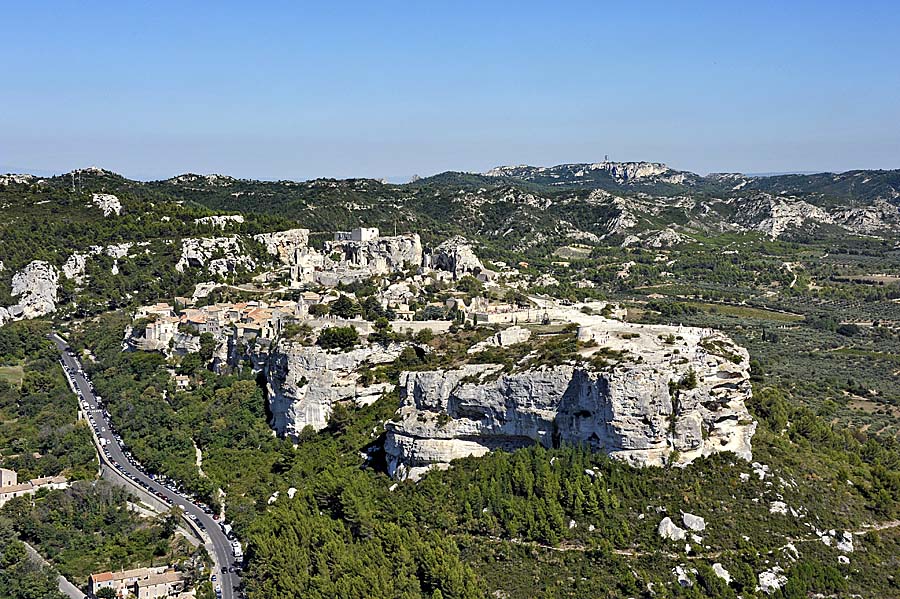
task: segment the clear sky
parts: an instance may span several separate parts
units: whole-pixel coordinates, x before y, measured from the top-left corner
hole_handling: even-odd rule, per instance
[[[162,178],[183,172],[220,173],[261,179],[365,176],[397,179],[449,170],[482,171],[499,164],[552,164],[610,159],[661,161],[685,170],[753,172],[900,168],[900,1],[826,1],[482,2],[165,2],[7,2],[0,23],[0,171],[52,173],[95,164],[137,179]]]

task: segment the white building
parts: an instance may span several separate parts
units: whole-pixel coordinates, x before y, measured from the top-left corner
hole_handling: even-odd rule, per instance
[[[361,242],[373,240],[380,236],[380,232],[378,228],[374,227],[357,227],[350,231],[337,231],[334,235],[334,241],[354,241]]]
[[[17,475],[16,471],[7,469],[0,469],[0,508],[9,501],[15,498],[35,494],[40,488],[53,489],[63,489],[68,487],[68,482],[66,478],[61,476],[36,478],[24,483],[18,483]]]

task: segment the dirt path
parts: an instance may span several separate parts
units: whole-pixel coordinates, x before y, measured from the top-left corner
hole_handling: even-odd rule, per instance
[[[569,542],[554,546],[544,544],[534,541],[528,541],[520,539],[506,539],[495,536],[478,537],[471,535],[463,535],[468,537],[484,539],[494,543],[509,543],[521,546],[557,552],[568,552],[572,551],[585,552],[591,550],[583,545]],[[878,531],[900,527],[900,520],[893,520],[864,526],[860,529],[849,531],[853,536],[863,535],[869,532]],[[691,560],[719,558],[723,551],[712,552],[683,555],[667,552],[662,552],[667,556],[673,559],[686,559]],[[659,555],[659,551],[641,551],[633,549],[612,549],[613,554],[625,557],[640,557],[650,555]],[[793,543],[822,542],[819,536],[813,536],[805,538],[788,538],[787,543],[782,549]]]

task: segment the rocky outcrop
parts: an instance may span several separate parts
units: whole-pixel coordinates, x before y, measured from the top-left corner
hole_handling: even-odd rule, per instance
[[[767,594],[773,594],[786,584],[788,580],[783,574],[783,570],[779,566],[775,566],[770,569],[762,572],[758,576],[758,585],[756,588],[757,591],[761,591]]]
[[[75,252],[67,259],[62,268],[63,275],[68,279],[74,280],[78,283],[82,283],[86,267],[86,262],[89,254],[79,252]]]
[[[445,467],[451,460],[471,455],[479,456],[497,448],[511,449],[538,443],[550,448],[564,443],[585,445],[636,465],[686,464],[700,456],[728,450],[747,460],[751,457],[750,441],[756,426],[743,403],[750,395],[748,354],[723,335],[702,329],[677,329],[681,338],[676,348],[660,340],[676,327],[644,327],[636,339],[624,339],[614,330],[605,332],[582,326],[591,332],[578,338],[597,341],[637,358],[598,370],[586,363],[552,365],[501,376],[499,365],[467,365],[453,370],[410,372],[401,374],[401,406],[395,418],[386,424],[387,436],[385,446],[391,474],[399,478],[416,477],[432,466]],[[635,327],[619,322],[620,328]]]
[[[876,235],[888,232],[896,232],[900,226],[900,209],[892,203],[882,199],[877,199],[870,206],[842,208],[833,213],[834,221],[850,231],[864,235]]]
[[[92,202],[102,210],[105,217],[115,214],[116,216],[120,215],[122,207],[120,200],[117,196],[110,194],[92,193]]]
[[[241,224],[245,222],[244,216],[238,214],[236,215],[217,215],[197,218],[194,220],[195,224],[215,226],[222,229],[231,224]]]
[[[771,237],[775,238],[779,237],[789,230],[801,228],[809,223],[822,224],[833,224],[834,220],[826,211],[807,202],[794,198],[772,196],[768,194],[763,194],[753,199],[742,203],[737,218],[737,224],[762,232]]]
[[[12,279],[12,295],[19,298],[18,304],[7,311],[12,315],[24,318],[35,318],[47,315],[55,311],[57,299],[59,276],[57,269],[46,261],[33,261],[22,270],[16,273]]]
[[[463,236],[455,236],[446,240],[435,248],[431,257],[431,264],[434,268],[447,271],[453,274],[455,279],[467,275],[477,276],[486,270],[475,253],[470,243]]]
[[[469,348],[468,353],[473,354],[481,352],[493,347],[506,347],[520,343],[526,342],[531,336],[531,330],[517,326],[512,326],[502,330]]]
[[[564,164],[550,167],[537,167],[524,165],[496,167],[483,174],[494,177],[508,177],[532,181],[537,180],[548,180],[560,183],[572,183],[589,177],[595,173],[602,173],[621,183],[650,179],[658,179],[677,184],[685,181],[685,174],[673,170],[661,163],[647,162],[617,162],[605,161],[597,163]]]
[[[408,265],[419,267],[422,263],[423,253],[421,241],[418,234],[406,234],[389,237],[377,237],[373,239],[358,241],[352,240],[334,241],[326,243],[324,253],[333,266],[365,270],[371,274],[386,274],[402,269]]]
[[[259,234],[253,236],[254,240],[264,245],[269,254],[277,257],[283,264],[294,265],[297,260],[296,255],[298,249],[307,248],[309,237],[309,229],[298,228],[282,231]]]
[[[317,346],[308,346],[288,341],[282,341],[272,348],[264,359],[268,401],[274,430],[280,435],[296,438],[305,427],[309,426],[316,430],[326,427],[334,402],[353,400],[360,404],[370,403],[373,397],[393,388],[382,385],[363,386],[358,384],[359,376],[357,371],[363,363],[373,365],[392,362],[399,356],[404,346],[394,344],[386,348],[378,345],[369,346],[346,352],[329,352]]]
[[[37,179],[34,175],[26,174],[17,174],[9,173],[11,174],[0,175],[0,186],[6,186],[12,184],[26,184],[31,183]]]
[[[214,238],[186,238],[182,240],[182,247],[181,256],[175,267],[177,271],[182,272],[187,268],[205,268],[209,273],[223,277],[239,270],[253,270],[257,266],[255,260],[244,252],[241,240],[238,236],[229,236]]]
[[[670,517],[666,516],[662,520],[658,526],[657,532],[663,539],[677,541],[681,541],[685,539],[687,534],[685,530],[679,527],[672,521]]]
[[[622,247],[627,247],[633,245],[640,245],[643,247],[656,249],[667,248],[686,242],[686,238],[672,228],[667,228],[657,231],[652,231],[643,236],[630,235],[621,243]]]
[[[88,258],[102,254],[108,256],[114,260],[111,271],[113,275],[118,274],[118,260],[126,257],[134,245],[131,241],[118,244],[114,244],[106,246],[91,246],[87,252],[73,252],[62,266],[62,274],[68,279],[73,280],[79,284],[84,283],[84,277]]]

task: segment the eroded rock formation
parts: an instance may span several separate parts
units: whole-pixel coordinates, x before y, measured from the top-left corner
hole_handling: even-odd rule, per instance
[[[398,236],[382,237],[360,241],[349,240],[328,242],[325,247],[325,253],[332,263],[343,264],[352,268],[362,269],[371,274],[386,274],[402,268],[408,264],[417,267],[421,265],[423,253],[421,241],[418,234],[407,234]]]
[[[616,335],[616,331],[604,332],[596,327],[583,327],[588,333],[619,348],[631,347],[633,359],[598,369],[589,362],[546,366],[503,375],[499,365],[466,365],[458,369],[404,373],[401,377],[401,406],[395,418],[387,424],[386,451],[392,476],[416,478],[431,466],[443,467],[456,458],[482,455],[496,448],[512,449],[538,443],[550,448],[564,443],[585,445],[636,465],[686,464],[700,456],[728,450],[747,460],[751,457],[750,441],[756,425],[747,412],[745,401],[750,395],[748,352],[717,332],[698,329],[678,329],[680,339],[666,351],[661,337],[677,327],[645,327],[636,339],[603,339],[603,335]]]
[[[306,346],[288,341],[278,343],[263,359],[267,382],[267,392],[273,427],[278,434],[296,438],[307,425],[318,431],[326,426],[335,401],[353,400],[359,404],[368,403],[386,391],[394,389],[392,385],[377,384],[368,386],[359,384],[358,370],[363,363],[372,365],[393,362],[404,348],[400,345],[392,345],[386,348],[379,345],[369,346],[345,352],[329,352],[317,346]]]
[[[12,317],[34,318],[46,315],[53,312],[56,307],[59,278],[59,274],[56,268],[47,262],[43,261],[33,261],[13,276],[11,294],[19,299],[18,304],[9,308],[8,312]]]
[[[206,238],[186,238],[182,240],[182,249],[181,256],[175,267],[177,271],[182,272],[187,268],[204,268],[211,274],[225,276],[237,270],[252,270],[257,267],[255,260],[245,253],[241,239],[237,236],[227,236],[229,237]]]
[[[453,274],[454,278],[459,278],[467,274],[476,276],[486,270],[475,253],[470,243],[463,236],[455,236],[446,240],[435,248],[431,259],[433,268],[447,271]]]
[[[256,241],[263,244],[270,255],[275,256],[284,264],[293,265],[295,261],[296,250],[307,247],[309,238],[309,229],[298,228],[289,230],[258,234],[253,236]]]
[[[114,195],[110,194],[92,193],[92,202],[101,209],[105,217],[114,214],[117,216],[121,213],[122,206],[118,197]]]

